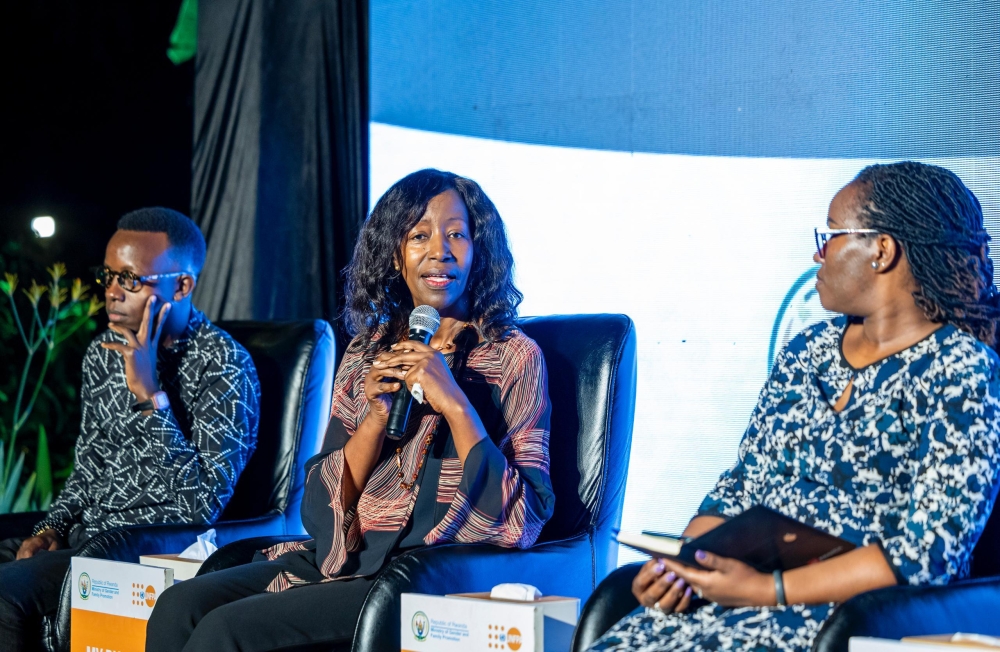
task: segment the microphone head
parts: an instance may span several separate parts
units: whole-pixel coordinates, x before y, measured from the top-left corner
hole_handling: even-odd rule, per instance
[[[409,328],[412,330],[420,330],[434,334],[440,325],[440,316],[437,310],[431,306],[427,305],[421,305],[414,308],[409,317]]]

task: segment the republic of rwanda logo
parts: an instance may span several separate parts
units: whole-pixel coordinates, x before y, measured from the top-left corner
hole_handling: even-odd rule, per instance
[[[79,592],[81,599],[86,600],[90,597],[91,591],[91,580],[88,574],[85,572],[80,575],[78,583]]]
[[[413,616],[411,620],[411,629],[416,640],[423,641],[427,639],[430,628],[430,623],[428,617],[422,611],[418,611]]]

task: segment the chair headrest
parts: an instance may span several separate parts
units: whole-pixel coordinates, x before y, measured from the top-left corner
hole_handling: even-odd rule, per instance
[[[233,496],[224,511],[222,521],[250,518],[273,512],[285,512],[296,483],[297,460],[301,445],[316,449],[316,442],[300,442],[303,422],[303,396],[315,379],[309,375],[332,375],[333,335],[330,325],[322,319],[283,322],[221,321],[216,324],[247,349],[255,364],[261,387],[260,420],[256,450],[239,479]],[[323,365],[332,367],[328,369],[313,368]]]
[[[636,336],[633,322],[626,315],[596,314],[525,318],[519,323],[523,331],[538,343],[546,361],[552,410],[550,443],[551,477],[556,498],[554,515],[542,531],[541,540],[555,540],[593,529],[617,528],[624,494],[630,449],[636,386]]]

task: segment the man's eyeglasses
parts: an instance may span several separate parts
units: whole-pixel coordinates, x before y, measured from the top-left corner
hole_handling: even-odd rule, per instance
[[[152,281],[179,276],[187,274],[186,272],[179,272],[158,274],[142,276],[133,273],[129,271],[116,272],[105,266],[103,267],[93,267],[93,271],[97,285],[108,288],[116,277],[119,285],[125,290],[131,292],[136,292],[141,288],[143,284]]]
[[[826,250],[829,240],[836,236],[848,234],[876,234],[880,232],[874,229],[840,229],[818,228],[813,229],[819,258],[825,258]]]

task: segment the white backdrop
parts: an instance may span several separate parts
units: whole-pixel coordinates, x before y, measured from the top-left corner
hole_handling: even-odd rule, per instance
[[[796,281],[813,269],[813,226],[824,226],[829,199],[871,160],[713,157],[629,153],[522,144],[429,132],[371,123],[371,204],[396,180],[419,168],[436,167],[476,179],[495,203],[508,228],[516,263],[516,282],[525,295],[521,315],[611,312],[628,314],[635,322],[638,336],[638,392],[623,528],[681,531],[718,475],[734,463],[737,447],[770,364],[769,347],[774,333],[779,345],[806,324],[824,315],[807,280],[793,293]],[[969,158],[929,161],[952,169],[975,191],[986,210],[989,231],[997,238],[1000,208],[1000,159]],[[639,556],[622,549],[621,564]]]

